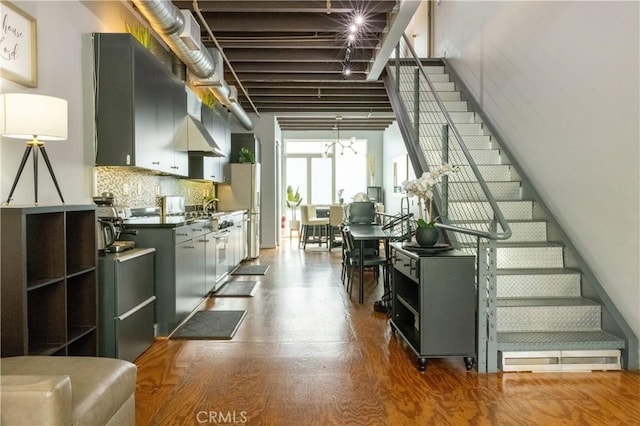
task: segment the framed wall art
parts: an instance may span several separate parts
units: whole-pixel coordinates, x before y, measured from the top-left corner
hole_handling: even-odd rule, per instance
[[[37,51],[36,20],[31,16],[7,0],[0,0],[0,76],[27,87],[37,87]]]

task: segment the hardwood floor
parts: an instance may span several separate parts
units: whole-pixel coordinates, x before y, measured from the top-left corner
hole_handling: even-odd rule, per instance
[[[411,352],[391,333],[385,314],[373,312],[372,303],[382,294],[382,284],[374,285],[371,275],[366,275],[365,304],[357,303],[357,284],[350,301],[340,282],[340,251],[312,248],[298,251],[297,240],[285,240],[280,249],[262,250],[258,263],[272,265],[265,276],[232,277],[239,280],[259,280],[260,284],[254,298],[208,298],[200,309],[245,309],[248,315],[231,341],[191,341],[159,339],[137,359],[136,421],[138,425],[246,424],[255,425],[640,425],[640,372],[548,373],[514,373],[482,374],[466,371],[462,358],[430,360],[424,373],[418,372]]]

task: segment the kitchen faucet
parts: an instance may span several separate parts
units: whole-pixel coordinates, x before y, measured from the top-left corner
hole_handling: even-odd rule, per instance
[[[213,213],[217,212],[216,211],[216,204],[219,200],[217,198],[211,197],[205,197],[203,203],[203,210],[206,214],[209,210]]]

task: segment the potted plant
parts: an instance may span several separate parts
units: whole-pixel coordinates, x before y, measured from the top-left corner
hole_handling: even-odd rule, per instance
[[[448,175],[458,170],[458,166],[454,166],[445,163],[435,167],[433,167],[431,171],[423,173],[421,177],[410,181],[405,181],[402,185],[408,196],[418,196],[419,219],[416,221],[417,227],[415,234],[417,243],[422,246],[432,246],[438,241],[439,233],[435,225],[439,217],[433,215],[433,189],[443,176]]]
[[[255,156],[253,152],[248,149],[244,147],[243,147],[239,149],[238,160],[241,163],[251,163],[251,164],[255,163]]]
[[[286,203],[287,207],[291,209],[292,213],[291,214],[290,229],[300,229],[300,222],[297,218],[296,212],[298,207],[302,202],[302,198],[299,192],[299,186],[294,193],[292,186],[288,184],[286,191]]]

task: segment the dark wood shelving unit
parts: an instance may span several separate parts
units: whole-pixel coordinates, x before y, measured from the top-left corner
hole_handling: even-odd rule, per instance
[[[1,351],[2,357],[24,355],[74,355],[97,356],[97,273],[96,228],[95,205],[62,205],[62,206],[2,207],[0,218],[2,228],[1,249]]]

